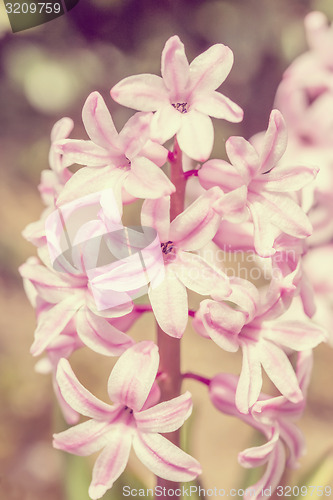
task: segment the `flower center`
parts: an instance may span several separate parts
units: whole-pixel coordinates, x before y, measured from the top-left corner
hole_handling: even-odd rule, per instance
[[[120,168],[125,171],[130,170],[131,166],[131,162],[125,155],[123,164],[119,165],[119,169]]]
[[[166,255],[174,251],[174,246],[172,241],[169,241],[165,243],[161,243],[162,252]]]
[[[188,103],[186,102],[181,102],[183,103],[178,102],[177,103],[173,103],[172,105],[175,109],[181,113],[187,113],[188,111]]]

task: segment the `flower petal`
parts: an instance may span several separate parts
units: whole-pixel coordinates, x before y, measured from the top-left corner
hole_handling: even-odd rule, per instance
[[[121,189],[125,180],[128,175],[127,171],[109,166],[97,169],[95,168],[85,167],[78,170],[69,180],[64,187],[57,201],[57,205],[62,205],[78,199],[90,194],[99,192],[109,188],[113,189],[114,196],[117,201],[121,198]]]
[[[126,191],[137,198],[147,198],[154,199],[169,195],[175,192],[175,187],[161,169],[147,158],[141,157],[137,157],[132,161],[131,170],[125,182],[124,187]]]
[[[158,347],[152,341],[143,341],[126,350],[121,356],[114,367],[109,378],[108,385],[108,392],[111,400],[127,406],[135,411],[141,410],[149,394],[157,373],[159,361]]]
[[[205,189],[209,189],[215,186],[219,186],[222,190],[228,192],[236,189],[244,185],[244,181],[234,166],[227,162],[222,160],[218,160],[213,159],[208,161],[202,165],[198,172],[198,176],[200,183]]]
[[[112,162],[112,158],[107,150],[97,145],[91,141],[81,140],[67,139],[54,144],[56,151],[62,154],[65,160],[70,163],[77,163],[81,165],[85,165],[91,167],[104,167]]]
[[[39,316],[37,330],[36,328],[34,341],[31,347],[30,351],[32,355],[37,356],[41,354],[44,350],[57,336],[61,334],[82,304],[77,298],[75,294],[63,300],[49,309]]]
[[[202,90],[215,90],[222,84],[229,74],[233,64],[233,54],[230,48],[222,44],[215,44],[195,58],[190,65],[190,84],[192,92]]]
[[[123,128],[119,134],[119,138],[121,143],[122,150],[128,159],[130,160],[138,154],[146,143],[150,137],[150,126],[153,115],[153,113],[136,112],[126,123]]]
[[[157,199],[151,200],[145,200],[142,206],[141,217],[141,222],[142,226],[150,227],[154,228],[157,232],[161,242],[166,242],[169,240],[170,222],[170,196],[165,196]]]
[[[258,187],[256,188],[259,192],[263,189],[270,191],[276,191],[280,192],[291,191],[296,191],[302,188],[314,180],[319,171],[316,167],[304,166],[282,166],[279,165],[264,175],[258,176],[255,182]]]
[[[300,390],[296,376],[294,371],[287,356],[281,348],[268,341],[260,341],[260,360],[263,367],[269,377],[280,392],[289,400],[294,403],[302,402],[303,396],[302,391]]]
[[[238,173],[242,178],[245,184],[248,185],[255,176],[259,169],[259,160],[258,155],[256,151],[252,145],[242,137],[230,137],[226,143],[226,149],[229,159],[234,167],[235,167]]]
[[[162,282],[157,286],[149,288],[149,297],[157,322],[164,332],[172,337],[181,338],[185,330],[188,319],[188,311],[187,292],[185,287],[179,280],[168,264],[165,269],[165,276]],[[169,314],[171,310],[173,314]]]
[[[248,199],[251,204],[252,204],[254,200],[259,201],[270,222],[284,232],[292,236],[299,238],[305,238],[311,235],[312,231],[312,226],[307,216],[288,193],[275,193],[265,192],[261,195],[251,194]]]
[[[181,113],[174,108],[169,102],[158,109],[154,114],[153,118],[151,122],[151,139],[161,143],[163,143],[174,136],[179,130],[182,124],[182,117]]]
[[[199,294],[204,295],[218,294],[218,296],[226,298],[230,295],[231,291],[229,280],[226,274],[211,265],[198,255],[192,254],[187,252],[179,251],[177,255],[177,259],[173,264],[173,269],[180,281],[188,288]]]
[[[212,150],[214,139],[214,131],[212,122],[208,115],[205,115],[195,110],[190,110],[189,112],[181,115],[182,120],[181,127],[177,134],[177,139],[181,150],[191,158],[203,162],[210,156]]]
[[[192,403],[191,394],[187,391],[186,393],[171,400],[160,403],[146,410],[134,414],[140,432],[144,431],[148,432],[167,433],[175,430],[182,426],[184,422],[190,415],[192,411]]]
[[[180,99],[189,79],[189,64],[185,54],[184,45],[176,35],[168,39],[162,52],[161,65],[161,72],[164,82],[170,93],[171,100],[176,102]]]
[[[244,325],[246,318],[244,313],[231,308],[231,307],[223,302],[218,302],[210,300],[205,300],[200,303],[200,308],[197,314],[201,318],[206,331],[210,337],[218,346],[227,351],[232,352],[236,352],[239,347],[239,340],[238,335]]]
[[[117,412],[117,408],[103,402],[94,396],[79,382],[70,365],[67,359],[63,358],[59,361],[56,376],[57,383],[64,399],[72,408],[83,415],[99,420],[108,419],[110,422]]]
[[[83,107],[82,113],[82,117],[85,128],[90,138],[94,143],[102,148],[109,149],[118,149],[119,145],[118,134],[109,111],[102,96],[97,92],[92,92],[88,97]]]
[[[254,244],[256,252],[262,257],[269,257],[275,254],[277,252],[273,247],[274,242],[277,237],[279,233],[278,229],[272,225],[267,213],[260,202],[252,199],[248,206],[250,212],[252,217],[254,228]]]
[[[53,435],[53,447],[80,456],[86,456],[96,452],[106,445],[108,442],[108,431],[110,431],[110,426],[109,422],[90,419],[87,421],[70,428],[62,432]]]
[[[314,348],[320,343],[327,339],[327,335],[324,329],[308,322],[294,321],[275,322],[271,324],[266,324],[264,332],[265,337],[273,342],[297,351],[300,351]]]
[[[119,356],[135,342],[127,335],[116,328],[103,318],[96,316],[87,310],[81,309],[76,316],[76,326],[78,335],[84,344],[94,351],[107,356]]]
[[[159,434],[147,433],[139,433],[134,437],[133,444],[134,450],[140,461],[157,476],[173,481],[189,481],[198,476],[201,472],[200,464],[196,460],[176,446],[167,439]]]
[[[92,481],[89,488],[89,496],[94,500],[101,498],[107,490],[111,488],[114,482],[122,473],[124,471],[128,461],[132,443],[132,436],[128,429],[123,426],[117,426],[108,435],[108,444],[100,454],[97,459],[93,468]]]
[[[223,119],[233,123],[237,123],[243,120],[243,110],[236,104],[231,100],[222,94],[214,91],[210,93],[194,94],[192,102],[191,107],[202,113],[216,118]]]
[[[162,78],[156,75],[150,74],[143,74],[128,77],[122,80],[111,89],[111,97],[117,102],[127,107],[143,111],[154,111],[158,109],[163,105],[169,102],[168,93]]]
[[[273,110],[270,115],[268,127],[263,140],[263,147],[260,156],[260,173],[264,173],[269,171],[274,168],[285,152],[287,145],[287,130],[286,125],[281,113],[277,110]]]
[[[183,250],[191,251],[200,249],[210,241],[212,240],[216,233],[220,223],[220,217],[212,207],[213,203],[221,197],[221,191],[218,187],[214,187],[199,197],[188,207],[171,222],[170,229],[170,240],[176,242],[177,246]]]
[[[235,401],[238,409],[241,413],[248,413],[250,408],[258,399],[262,385],[262,376],[259,356],[256,349],[256,345],[253,345],[249,342],[242,342],[243,360],[241,372],[237,388]]]

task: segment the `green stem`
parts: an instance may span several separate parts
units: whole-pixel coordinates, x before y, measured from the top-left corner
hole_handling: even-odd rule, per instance
[[[176,397],[180,395],[181,385],[182,380],[180,366],[181,359],[180,350],[180,340],[169,336],[157,325],[157,342],[159,347],[160,359],[160,365],[159,370],[161,374],[159,381],[161,392],[161,401],[165,401]],[[184,203],[186,180],[183,173],[182,164],[182,153],[175,138],[174,148],[173,152],[169,155],[169,159],[171,170],[170,179],[176,188],[176,192],[171,195],[170,216],[171,221],[184,210]],[[157,485],[164,494],[158,495],[158,499],[166,500],[177,496],[171,493],[179,487],[178,483],[157,477]],[[176,430],[165,435],[166,438],[179,447],[180,445],[180,431]]]

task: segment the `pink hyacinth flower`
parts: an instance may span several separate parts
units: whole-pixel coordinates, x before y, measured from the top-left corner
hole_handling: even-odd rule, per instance
[[[298,403],[302,400],[303,396],[294,371],[286,353],[290,350],[301,351],[316,347],[320,343],[327,340],[327,333],[322,328],[307,321],[298,320],[278,321],[274,319],[282,315],[287,307],[283,295],[290,293],[286,290],[281,289],[278,296],[271,288],[267,294],[266,300],[258,303],[254,317],[250,318],[242,308],[233,308],[224,302],[219,302],[207,299],[201,302],[200,307],[196,314],[195,327],[197,322],[202,325],[209,337],[220,347],[229,352],[235,352],[241,347],[243,354],[242,368],[236,393],[236,406],[240,412],[247,413],[258,399],[262,385],[262,367],[283,396],[293,403]]]
[[[87,277],[84,273],[73,274],[57,272],[41,264],[37,258],[22,265],[19,270],[22,277],[26,283],[26,289],[30,296],[37,306],[37,326],[34,341],[31,347],[31,353],[36,356],[40,354],[46,349],[53,345],[57,338],[65,332],[71,322],[75,325],[75,331],[84,345],[101,354],[115,356],[119,355],[133,344],[133,340],[126,334],[121,331],[108,320],[108,316],[112,318],[125,315],[132,311],[133,305],[130,300],[116,308],[103,311],[103,315],[97,310]]]
[[[244,496],[244,500],[250,495],[256,500],[261,500],[267,497],[262,494],[264,490],[273,492],[281,479],[285,467],[297,468],[299,458],[304,454],[305,448],[304,438],[301,432],[294,422],[302,415],[305,405],[305,399],[296,404],[292,403],[282,396],[272,398],[261,392],[258,402],[254,406],[249,414],[241,414],[235,404],[235,396],[238,384],[238,376],[222,373],[215,376],[210,382],[209,389],[211,401],[218,410],[226,414],[239,418],[259,431],[266,437],[267,441],[264,445],[247,449],[240,453],[238,458],[241,465],[247,468],[253,468],[266,464],[266,469],[263,475],[256,484],[250,486]],[[305,398],[312,367],[312,351],[303,351],[298,354],[296,370],[296,377]],[[287,460],[283,444],[287,446],[289,454]]]
[[[173,337],[181,338],[187,325],[188,313],[187,288],[201,295],[208,295],[215,294],[226,298],[231,292],[227,276],[222,272],[207,262],[200,256],[192,252],[198,250],[211,241],[215,234],[220,221],[220,216],[213,210],[212,205],[220,195],[220,189],[213,188],[200,197],[180,214],[170,223],[170,198],[166,197],[156,200],[146,200],[143,205],[141,220],[142,225],[152,227],[157,231],[161,244],[164,262],[164,279],[158,286],[149,288],[149,298],[157,321],[164,332]]]
[[[214,206],[226,219],[232,222],[240,222],[245,220],[250,212],[254,227],[254,243],[257,253],[263,257],[271,256],[275,252],[273,245],[278,234],[282,232],[298,238],[306,238],[311,234],[312,228],[308,218],[289,192],[301,189],[315,178],[318,170],[312,167],[302,166],[285,166],[278,163],[285,151],[287,143],[287,136],[286,125],[280,112],[274,109],[270,116],[269,124],[259,154],[251,144],[241,137],[230,137],[226,143],[226,150],[232,165],[222,160],[210,160],[203,165],[198,174],[202,186],[208,189],[217,184],[226,194]]]
[[[118,189],[122,188],[134,198],[155,198],[170,194],[175,191],[174,186],[160,168],[166,161],[168,152],[163,146],[150,140],[150,124],[152,117],[152,113],[137,113],[129,119],[119,134],[115,127],[111,116],[101,95],[97,92],[93,92],[87,99],[83,107],[82,118],[90,140],[70,140],[58,141],[56,147],[57,151],[62,153],[66,161],[87,166],[74,173],[72,178],[66,185],[58,200],[59,204],[67,203],[78,197],[93,193],[108,188]]]
[[[214,45],[197,57],[189,64],[185,53],[184,46],[178,36],[173,36],[166,43],[162,53],[161,68],[162,78],[156,75],[146,74],[127,77],[112,88],[111,93],[112,98],[117,102],[128,107],[145,112],[156,111],[151,124],[152,136],[162,143],[176,135],[180,148],[191,158],[201,161],[208,159],[212,149],[214,137],[213,125],[210,116],[225,119],[231,122],[240,122],[244,114],[237,104],[215,90],[224,82],[230,71],[233,63],[233,53],[229,48],[221,44]]]
[[[70,453],[84,456],[102,450],[96,461],[88,495],[94,500],[102,497],[122,473],[126,467],[132,445],[138,458],[157,476],[174,481],[190,481],[202,472],[198,462],[160,434],[171,432],[179,428],[189,416],[192,410],[191,396],[189,392],[168,401],[152,405],[149,396],[157,373],[159,362],[158,347],[149,341],[143,341],[127,350],[118,360],[111,373],[108,383],[108,394],[114,405],[106,404],[95,397],[79,383],[67,360],[60,360],[57,375],[57,380],[63,397],[76,411],[89,418],[89,420],[54,436],[54,446]]]

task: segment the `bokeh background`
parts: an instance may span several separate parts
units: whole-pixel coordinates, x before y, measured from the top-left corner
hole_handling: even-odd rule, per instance
[[[86,500],[92,460],[71,458],[51,448],[52,433],[66,428],[54,401],[49,377],[36,374],[34,368],[35,360],[29,354],[35,323],[34,313],[25,296],[17,269],[36,250],[21,237],[21,231],[28,223],[38,219],[43,208],[37,188],[41,171],[47,167],[50,131],[55,121],[69,115],[75,122],[73,137],[85,138],[81,117],[82,106],[90,91],[98,90],[106,100],[119,129],[132,113],[111,101],[108,90],[121,79],[132,74],[146,72],[159,73],[161,51],[167,38],[176,33],[184,41],[189,61],[212,44],[220,42],[232,47],[235,57],[234,67],[223,88],[223,93],[243,107],[246,115],[242,124],[215,123],[216,136],[213,155],[224,156],[224,141],[231,135],[243,135],[247,138],[266,127],[276,90],[285,69],[306,47],[303,25],[303,17],[312,10],[320,10],[333,20],[333,4],[330,0],[82,0],[71,12],[40,27],[12,34],[4,8],[0,2],[0,222],[0,286],[0,500]],[[202,482],[205,487],[240,488],[251,480],[237,462],[237,452],[257,443],[257,436],[244,424],[219,414],[210,404],[205,389],[189,382],[187,386],[193,393],[196,408],[191,425],[190,450],[203,464]],[[300,470],[289,472],[284,484],[300,484],[318,462],[322,463],[311,484],[333,484],[333,353],[331,348],[322,345],[315,351],[315,365],[307,410],[300,424],[308,443],[308,454],[302,459]],[[183,366],[209,376],[221,371],[239,373],[240,357],[223,353],[211,343],[198,337],[189,327],[184,337]],[[113,364],[112,360],[83,351],[72,357],[80,379],[99,396],[106,397],[106,379]],[[150,318],[142,318],[133,330],[135,339],[154,336],[154,325]],[[133,456],[131,466],[136,476],[127,481],[145,481],[151,486],[152,478]],[[104,498],[123,498],[114,492]]]

